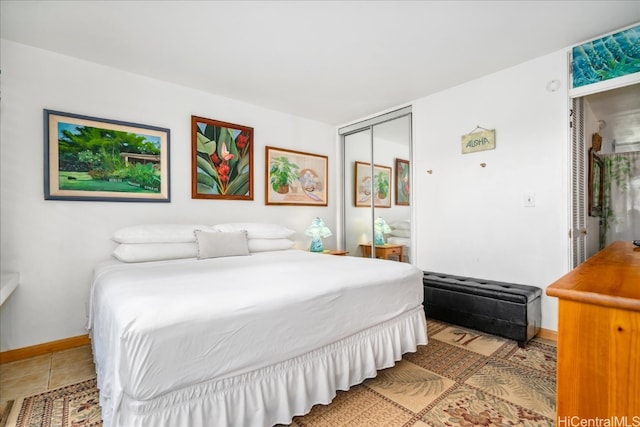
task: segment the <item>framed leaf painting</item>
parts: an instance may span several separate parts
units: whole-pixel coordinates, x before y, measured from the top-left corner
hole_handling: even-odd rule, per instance
[[[192,115],[192,199],[216,199],[253,200],[253,128],[245,126],[199,117]]]

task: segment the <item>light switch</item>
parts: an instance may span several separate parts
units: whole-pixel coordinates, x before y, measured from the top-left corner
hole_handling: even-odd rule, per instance
[[[524,207],[535,207],[535,193],[531,192],[527,192],[523,194],[523,203]]]

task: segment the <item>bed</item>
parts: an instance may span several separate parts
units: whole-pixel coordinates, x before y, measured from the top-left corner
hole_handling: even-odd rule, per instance
[[[387,241],[388,244],[403,245],[404,247],[404,257],[406,262],[410,262],[411,233],[411,229],[410,220],[398,220],[396,221],[392,221],[389,225],[391,230],[388,234]]]
[[[176,426],[181,425],[268,426],[291,423],[293,416],[305,414],[317,403],[329,403],[337,393],[376,375],[377,370],[392,366],[406,353],[427,342],[423,301],[422,271],[409,264],[382,260],[325,255],[294,249],[286,249],[204,259],[190,258],[130,263],[111,260],[96,266],[91,290],[89,322],[104,424],[108,427]]]

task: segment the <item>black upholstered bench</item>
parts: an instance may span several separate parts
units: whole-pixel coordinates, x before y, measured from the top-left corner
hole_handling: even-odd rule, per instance
[[[427,316],[436,319],[500,336],[517,341],[520,347],[524,347],[526,343],[539,332],[541,321],[541,289],[534,286],[507,283],[424,271],[423,281],[424,287],[424,305]]]

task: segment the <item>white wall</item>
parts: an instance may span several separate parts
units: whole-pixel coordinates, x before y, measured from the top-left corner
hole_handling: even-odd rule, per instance
[[[322,216],[332,230],[336,230],[336,137],[336,130],[331,126],[2,40],[1,44],[0,157],[0,261],[2,270],[21,271],[21,285],[0,309],[0,347],[7,350],[85,334],[86,306],[93,264],[108,257],[115,244],[109,239],[114,230],[131,224],[169,222],[218,222],[258,220],[281,223],[297,230],[298,248],[309,244],[302,232],[315,215]],[[567,111],[566,54],[558,52],[413,102],[413,188],[416,264],[420,269],[529,284],[545,288],[568,270]],[[42,159],[43,155],[42,108],[171,128],[171,204],[44,201],[43,195]],[[192,114],[254,127],[254,201],[191,200],[190,192],[190,118]],[[302,150],[329,156],[329,207],[264,206],[264,145]],[[461,155],[459,138],[478,126],[496,129],[496,150]],[[557,330],[557,302],[543,294],[543,328]],[[523,207],[523,194],[535,193],[536,207]],[[563,86],[555,93],[544,89],[551,79],[559,79]],[[326,247],[335,247],[335,235],[325,241]]]
[[[568,109],[566,52],[558,52],[415,101],[412,105],[414,129],[413,149],[415,221],[418,268],[425,270],[533,285],[543,289],[568,271],[569,226],[567,180]],[[461,155],[461,136],[472,131],[477,126],[496,130],[496,150]],[[542,309],[542,327],[557,331],[557,301],[543,294]],[[535,193],[535,207],[523,207],[524,193]],[[555,78],[561,82],[561,89],[553,93],[546,90],[547,83]]]
[[[296,230],[297,247],[304,248],[309,242],[302,232],[315,216],[321,216],[332,230],[336,229],[336,206],[331,197],[336,194],[335,127],[128,73],[3,40],[1,44],[0,159],[0,202],[1,269],[21,272],[22,279],[19,287],[0,308],[0,348],[4,350],[23,347],[85,334],[86,306],[93,267],[98,261],[108,258],[115,245],[109,238],[116,229],[133,224],[150,223],[216,223],[238,221],[277,222]],[[45,201],[43,189],[43,108],[104,118],[164,127],[171,129],[171,203],[137,203]],[[191,200],[191,149],[190,122],[191,114],[254,127],[254,201]],[[264,206],[264,145],[295,149],[329,156],[329,207],[312,207]],[[335,247],[335,236],[325,240],[326,247]]]

